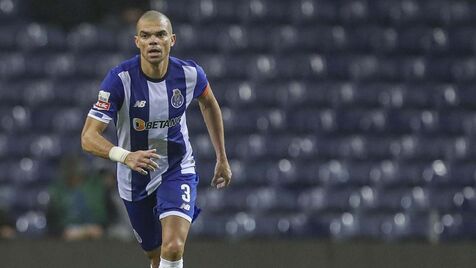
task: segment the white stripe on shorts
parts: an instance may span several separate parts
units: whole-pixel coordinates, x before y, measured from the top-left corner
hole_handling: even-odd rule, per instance
[[[173,215],[181,217],[185,219],[191,223],[192,222],[192,218],[186,214],[182,212],[178,211],[168,211],[161,214],[160,213],[159,219],[162,219],[168,216],[169,216]]]

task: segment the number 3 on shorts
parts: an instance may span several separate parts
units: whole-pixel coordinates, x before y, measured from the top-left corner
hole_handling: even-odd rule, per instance
[[[183,190],[184,194],[182,196],[183,201],[188,202],[190,202],[190,186],[187,184],[182,184],[181,186],[181,190]]]

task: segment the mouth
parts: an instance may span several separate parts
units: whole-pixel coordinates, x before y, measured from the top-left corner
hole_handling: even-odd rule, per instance
[[[151,48],[153,49],[149,49],[148,52],[149,56],[153,57],[157,57],[160,56],[161,52],[162,54],[162,50],[158,48]]]

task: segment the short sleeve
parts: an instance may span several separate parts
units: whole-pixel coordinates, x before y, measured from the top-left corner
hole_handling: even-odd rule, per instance
[[[105,78],[102,83],[101,83],[97,101],[93,106],[89,112],[88,116],[100,121],[108,124],[112,120],[116,121],[117,115],[117,111],[121,108],[124,98],[124,93],[122,81],[116,72],[110,71]]]
[[[208,81],[205,73],[202,67],[197,64],[195,64],[195,66],[197,73],[197,80],[196,85],[194,91],[194,98],[197,98],[201,96],[205,90],[208,84]]]

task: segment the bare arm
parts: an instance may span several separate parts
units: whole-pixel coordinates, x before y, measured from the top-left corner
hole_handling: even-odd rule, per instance
[[[109,159],[109,152],[114,145],[103,136],[103,133],[107,127],[107,124],[97,120],[87,117],[85,124],[82,131],[81,138],[81,143],[83,150],[94,155],[107,159]]]
[[[87,117],[81,136],[81,143],[83,150],[94,155],[107,159],[111,158],[109,154],[114,145],[103,136],[103,133],[107,127],[107,124],[89,117]],[[149,174],[146,170],[156,171],[154,170],[159,166],[151,159],[160,157],[155,153],[155,149],[152,150],[129,152],[125,158],[123,163],[127,165],[131,169],[145,175]]]
[[[227,186],[231,181],[232,173],[227,158],[224,141],[224,132],[223,121],[220,107],[215,97],[214,96],[210,86],[208,84],[205,94],[199,97],[199,105],[206,125],[213,145],[215,150],[217,161],[214,176],[212,180],[212,186],[219,188]]]

